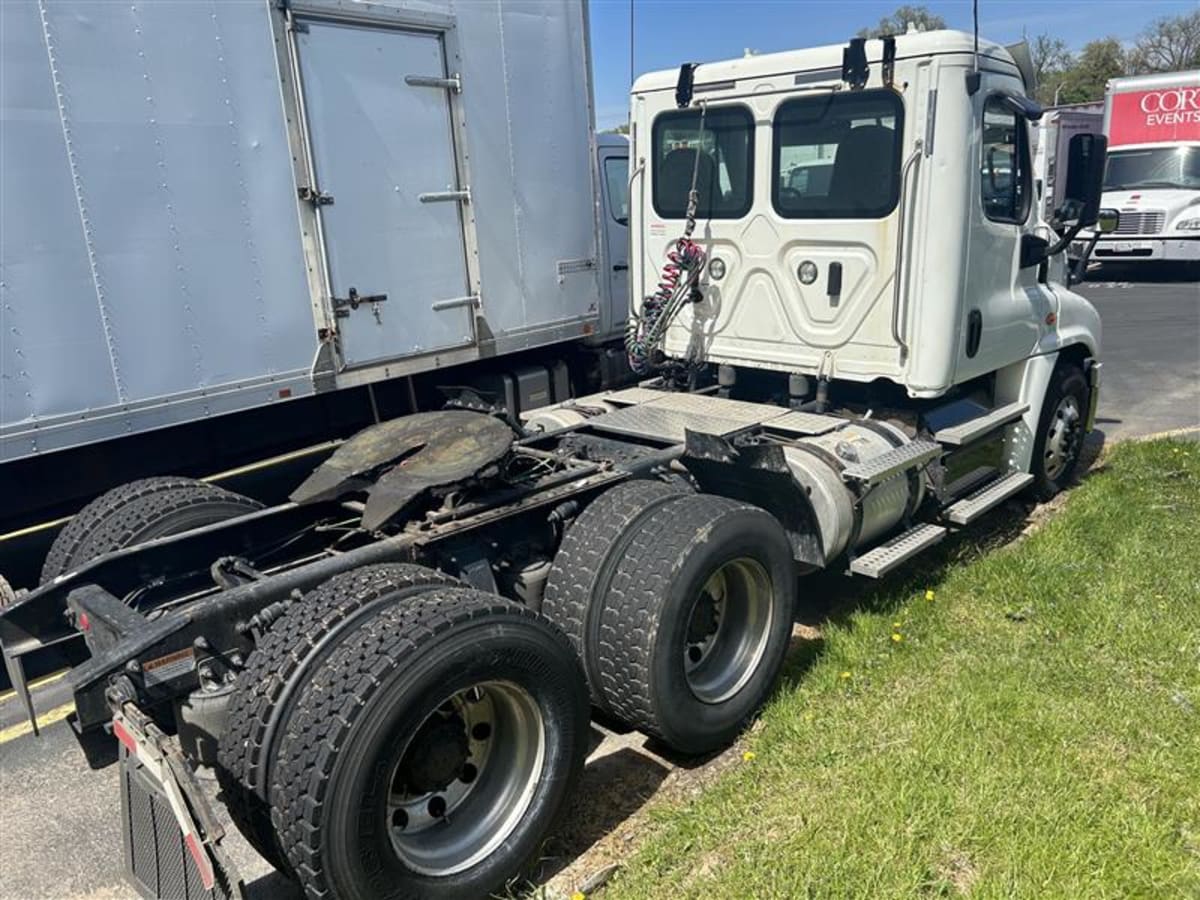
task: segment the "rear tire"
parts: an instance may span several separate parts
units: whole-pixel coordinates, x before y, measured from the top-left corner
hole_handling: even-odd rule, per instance
[[[1033,488],[1039,500],[1049,501],[1070,483],[1079,464],[1085,435],[1084,427],[1090,400],[1090,387],[1082,368],[1072,363],[1062,363],[1056,367],[1046,391],[1032,453],[1031,472],[1034,476]]]
[[[503,888],[533,860],[581,771],[588,740],[588,701],[582,672],[568,639],[541,615],[496,596],[467,589],[439,589],[378,612],[345,637],[306,687],[293,713],[271,785],[272,818],[291,865],[310,897],[403,898],[477,898]]]
[[[204,482],[182,477],[155,477],[132,482],[110,490],[91,502],[72,518],[57,536],[48,553],[41,572],[40,583],[44,584],[102,555],[149,540],[174,534],[242,515],[262,508],[261,504],[251,499]]]
[[[788,537],[777,519],[759,507],[713,495],[689,495],[670,500],[634,525],[601,604],[599,640],[593,650],[598,689],[610,710],[632,726],[657,737],[675,749],[692,755],[707,752],[731,742],[769,695],[783,662],[792,630],[797,578]]]
[[[681,487],[658,481],[636,480],[620,484],[602,493],[586,507],[567,531],[554,558],[543,599],[542,612],[566,633],[583,661],[589,684],[598,684],[598,675],[591,650],[599,637],[599,614],[615,570],[631,538],[636,523],[669,501],[684,495]],[[603,707],[603,698],[593,689],[593,702]]]
[[[278,844],[270,816],[267,787],[275,759],[275,750],[286,731],[292,710],[309,677],[335,650],[339,639],[384,605],[399,603],[434,588],[462,585],[457,579],[427,567],[405,564],[383,564],[363,567],[334,577],[295,602],[269,629],[250,655],[237,683],[219,745],[217,775],[230,816],[251,845],[278,870],[291,874],[286,858]]]

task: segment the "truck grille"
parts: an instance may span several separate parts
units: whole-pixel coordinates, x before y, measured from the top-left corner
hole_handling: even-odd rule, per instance
[[[1162,231],[1165,220],[1165,210],[1121,209],[1120,218],[1115,234],[1120,235],[1135,235],[1156,234]]]

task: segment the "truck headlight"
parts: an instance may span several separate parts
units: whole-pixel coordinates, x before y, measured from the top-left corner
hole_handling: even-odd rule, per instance
[[[1181,231],[1200,231],[1200,217],[1193,217],[1179,220],[1175,225],[1175,229]]]

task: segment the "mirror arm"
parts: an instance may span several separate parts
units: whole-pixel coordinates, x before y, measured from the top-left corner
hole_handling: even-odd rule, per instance
[[[1102,232],[1097,229],[1087,243],[1081,256],[1074,267],[1067,265],[1067,286],[1069,287],[1076,283],[1082,282],[1086,273],[1087,264]]]
[[[1085,225],[1080,221],[1071,226],[1061,237],[1057,242],[1047,249],[1046,254],[1047,259],[1063,251],[1075,238]]]

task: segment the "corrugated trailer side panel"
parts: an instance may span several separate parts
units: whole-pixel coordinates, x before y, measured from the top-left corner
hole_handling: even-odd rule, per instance
[[[597,313],[597,272],[585,269],[558,276],[558,263],[597,259],[590,141],[592,114],[584,15],[582,4],[529,2],[477,3],[467,1],[449,6],[457,16],[463,53],[463,91],[485,315],[492,332],[502,336]]]
[[[315,344],[280,91],[266,3],[159,3],[25,2],[5,3],[3,245],[5,271],[4,428],[22,439],[4,441],[4,459],[267,402],[283,390],[294,395],[311,389],[308,374]]]
[[[106,345],[105,326],[99,307],[70,169],[53,81],[48,66],[37,4],[0,2],[0,57],[3,68],[0,80],[0,132],[0,342],[0,425],[87,407],[101,407],[118,402],[119,396]]]

